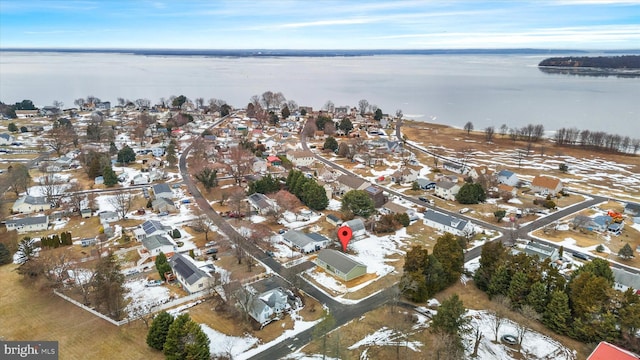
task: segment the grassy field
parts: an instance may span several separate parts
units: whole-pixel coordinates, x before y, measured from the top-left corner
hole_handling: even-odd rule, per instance
[[[6,340],[50,340],[59,342],[60,359],[163,359],[164,355],[148,348],[145,342],[147,330],[141,321],[118,327],[107,322],[46,291],[41,291],[31,286],[25,286],[20,280],[20,276],[14,271],[15,265],[0,266],[0,304],[0,318],[2,322],[0,329],[0,337]]]

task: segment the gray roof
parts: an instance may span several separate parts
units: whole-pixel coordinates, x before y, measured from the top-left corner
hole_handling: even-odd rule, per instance
[[[358,177],[350,175],[345,174],[341,174],[336,180],[337,182],[346,186],[352,189],[356,189],[360,188],[363,184],[367,183],[367,181]]]
[[[632,288],[636,290],[640,290],[640,277],[636,274],[631,273],[624,270],[612,267],[614,278],[615,282],[628,287]]]
[[[361,231],[361,230],[365,230],[365,225],[362,219],[358,218],[344,222],[343,224],[351,228],[352,232]]]
[[[6,140],[10,140],[11,136],[10,134],[4,133],[0,133],[0,137],[6,139]]]
[[[457,185],[457,184],[452,182],[446,181],[439,181],[441,182],[437,182],[436,185],[438,187],[446,189],[450,189]]]
[[[23,197],[23,202],[27,204],[36,205],[43,205],[48,204],[46,197],[38,197],[26,195],[26,196]]]
[[[161,184],[156,184],[152,185],[152,187],[154,194],[167,193],[173,193],[171,189],[168,184],[164,183],[159,183]]]
[[[440,224],[448,226],[456,229],[462,231],[467,225],[468,221],[451,216],[438,212],[437,212],[430,209],[424,212],[424,218]]]
[[[204,271],[199,268],[191,261],[181,254],[177,253],[170,259],[170,264],[173,270],[183,278],[189,285],[193,284],[202,278],[208,276]]]
[[[163,225],[160,221],[154,220],[146,220],[141,226],[142,230],[147,234],[151,234],[157,231],[164,231],[169,230],[172,228]]]
[[[366,265],[355,260],[343,253],[335,250],[329,249],[322,249],[318,254],[318,259],[330,265],[346,275],[357,266],[366,266]]]
[[[529,255],[533,256],[537,255],[541,260],[543,260],[554,255],[552,254],[558,250],[551,246],[544,244],[530,241],[525,247],[524,252]]]
[[[20,219],[8,220],[7,219],[6,224],[13,224],[17,226],[23,226],[48,223],[48,216],[40,216],[38,217],[29,217]]]
[[[283,236],[284,239],[301,248],[305,247],[307,245],[312,243],[319,242],[327,241],[329,240],[320,234],[312,233],[307,234],[297,230],[288,230]]]
[[[100,219],[103,220],[115,217],[119,217],[119,215],[115,212],[111,211],[107,211],[99,214]]]
[[[152,206],[162,205],[160,204],[162,203],[166,203],[164,204],[170,205],[175,207],[173,200],[167,198],[161,197],[152,201]]]
[[[261,193],[254,193],[248,196],[248,198],[250,202],[260,209],[267,209],[272,206],[271,205],[269,198],[265,195]]]
[[[142,240],[142,245],[149,250],[151,250],[159,248],[163,246],[174,246],[174,244],[164,235],[155,235],[147,237],[146,238]]]

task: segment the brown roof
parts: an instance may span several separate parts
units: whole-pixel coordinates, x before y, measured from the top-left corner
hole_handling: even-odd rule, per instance
[[[560,183],[560,179],[541,175],[537,175],[533,180],[531,184],[532,186],[544,188],[549,189],[556,189]]]
[[[357,189],[364,185],[367,181],[355,176],[344,174],[342,174],[336,179],[338,183],[342,184],[352,189]]]
[[[511,186],[504,184],[499,184],[497,187],[499,191],[504,192],[513,192],[513,191],[515,188]]]
[[[314,153],[308,150],[299,150],[297,151],[291,151],[287,152],[287,156],[290,158],[295,158],[314,157]]]

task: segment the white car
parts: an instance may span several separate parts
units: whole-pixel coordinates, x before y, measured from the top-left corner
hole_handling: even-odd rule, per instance
[[[468,208],[463,208],[459,210],[459,213],[463,214],[468,212],[471,210]]]

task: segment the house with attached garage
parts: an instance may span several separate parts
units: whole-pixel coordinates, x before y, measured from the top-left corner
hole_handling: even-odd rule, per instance
[[[164,253],[168,258],[172,257],[177,250],[177,245],[167,236],[169,235],[160,234],[158,235],[154,235],[144,238],[141,242],[144,247],[153,259],[160,254],[160,252]]]
[[[29,217],[20,219],[8,220],[7,219],[5,223],[8,231],[15,230],[20,234],[29,232],[42,231],[47,230],[49,222],[49,216],[39,216],[37,217]]]
[[[281,288],[276,288],[260,293],[256,293],[254,294],[247,291],[242,292],[241,298],[244,297],[245,299],[240,301],[246,301],[248,304],[248,314],[257,322],[262,326],[264,326],[273,321],[278,319],[284,312],[290,308],[288,294]]]
[[[388,201],[379,209],[380,213],[385,214],[404,214],[406,213],[409,217],[410,221],[417,220],[418,218],[417,212],[413,209],[403,206],[392,201]]]
[[[475,233],[473,224],[469,221],[461,219],[429,209],[424,214],[424,224],[443,232],[448,232],[458,236],[464,236]]]
[[[175,253],[171,258],[169,262],[170,265],[176,278],[187,292],[191,294],[207,290],[211,284],[212,278],[210,274],[197,266],[190,257],[183,255],[179,253]]]
[[[156,199],[161,198],[171,199],[175,196],[169,185],[165,183],[158,183],[160,184],[156,184],[152,185],[152,188],[154,195]]]
[[[563,185],[560,179],[552,177],[541,175],[537,175],[533,180],[530,187],[533,192],[538,193],[544,196],[549,195],[554,196],[563,189]]]
[[[517,175],[513,172],[505,169],[506,170],[502,170],[497,173],[497,179],[498,183],[507,185],[515,187],[519,182],[519,179]]]
[[[365,180],[361,178],[352,175],[342,174],[336,178],[336,182],[335,184],[336,188],[335,193],[340,196],[352,190],[363,190],[371,186],[372,184]]]
[[[135,236],[138,241],[141,241],[147,237],[160,234],[166,234],[173,229],[169,226],[163,225],[160,221],[154,220],[148,220],[143,223],[137,228],[133,231]]]
[[[540,261],[548,259],[552,262],[554,262],[559,259],[559,251],[557,248],[538,242],[531,241],[524,247],[524,253],[530,256],[537,256]]]
[[[163,212],[172,213],[177,211],[176,205],[175,204],[173,200],[164,197],[160,197],[152,201],[152,209],[157,212]]]
[[[447,181],[436,182],[435,188],[434,195],[446,200],[455,201],[457,193],[458,193],[461,187],[456,183],[451,182]]]
[[[265,195],[261,193],[254,193],[248,196],[248,201],[253,208],[261,215],[265,215],[274,210],[278,208],[278,206],[275,201],[271,199]]]
[[[321,268],[336,277],[344,281],[349,281],[365,275],[367,271],[367,266],[364,264],[339,251],[328,249],[324,249],[318,253],[316,260],[316,264]]]
[[[46,197],[37,197],[25,195],[16,200],[12,208],[13,213],[31,213],[43,211],[48,210],[52,208],[51,204],[47,201]]]
[[[107,211],[99,213],[100,222],[104,228],[113,222],[117,222],[120,219],[118,214],[116,212],[110,211]]]

